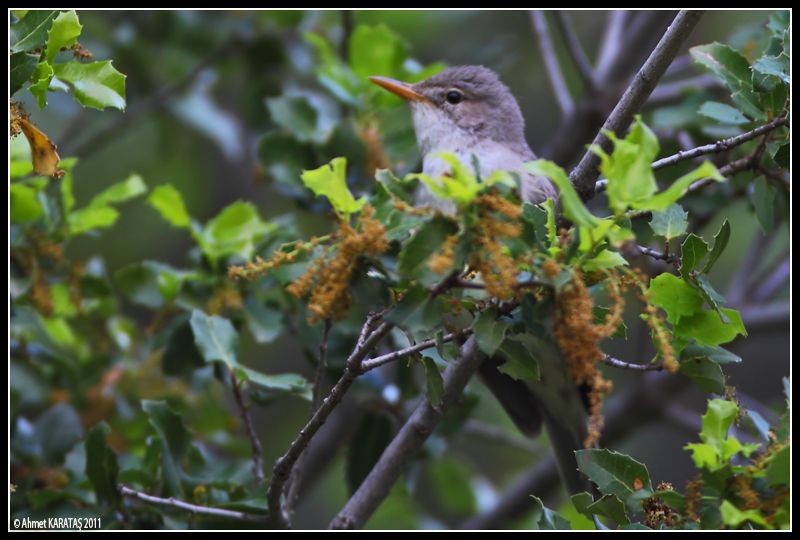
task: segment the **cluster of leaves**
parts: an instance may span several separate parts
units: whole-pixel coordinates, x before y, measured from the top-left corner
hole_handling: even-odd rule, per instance
[[[677,490],[668,482],[661,482],[655,488],[646,466],[630,456],[605,449],[587,449],[576,452],[578,467],[597,487],[599,493],[595,495],[585,492],[572,496],[572,503],[578,512],[590,518],[596,516],[622,529],[787,529],[789,525],[789,414],[786,410],[779,426],[772,427],[755,411],[742,409],[734,400],[712,399],[702,420],[701,442],[686,444],[698,473],[687,485],[684,493]],[[569,520],[544,506],[537,498],[534,505],[539,509],[534,523],[540,529],[569,529]],[[747,418],[761,442],[744,443],[734,434],[729,434],[735,422],[744,424],[743,418]],[[784,380],[787,402],[789,398],[788,380]]]
[[[389,336],[393,347],[435,338],[436,345],[396,367],[399,392],[404,400],[424,392],[438,404],[443,386],[441,371],[458,351],[445,334],[473,332],[481,350],[489,356],[501,351],[508,361],[500,369],[509,376],[535,385],[545,376],[543,399],[559,399],[559,388],[575,389],[558,349],[551,324],[567,293],[580,280],[591,312],[586,325],[614,322],[614,331],[603,334],[622,339],[625,325],[609,314],[619,309],[612,292],[634,284],[658,354],[652,363],[664,362],[666,350],[680,358],[679,371],[705,391],[723,393],[722,365],[741,359],[719,346],[745,333],[739,313],[728,308],[706,277],[733,234],[726,221],[710,247],[699,235],[687,234],[687,213],[677,205],[694,179],[723,179],[709,162],[659,189],[650,164],[659,152],[658,140],[640,118],[609,155],[602,154],[602,174],[608,179],[610,216],[596,217],[582,203],[564,171],[550,161],[531,162],[529,172],[547,176],[559,188],[563,213],[575,226],[567,231],[557,229],[560,220],[552,200],[537,206],[521,202],[515,193],[518,177],[501,173],[483,179],[469,167],[451,158],[452,174],[444,179],[404,174],[415,167],[414,136],[402,101],[368,84],[366,75],[422,80],[442,67],[422,67],[408,57],[408,45],[387,27],[360,25],[347,37],[345,61],[322,32],[304,34],[316,82],[288,88],[266,102],[273,128],[263,136],[258,153],[268,174],[303,203],[324,195],[337,217],[336,232],[304,242],[294,215],[263,219],[254,205],[240,200],[225,207],[205,223],[193,217],[179,190],[169,183],[150,188],[138,174],[107,187],[81,207],[73,194],[76,159],[62,159],[60,180],[41,175],[22,140],[15,137],[11,153],[12,328],[12,514],[33,516],[105,515],[104,523],[128,527],[212,526],[218,523],[153,506],[142,506],[120,497],[120,483],[153,494],[255,514],[266,512],[265,488],[252,481],[250,449],[233,414],[220,405],[233,379],[244,384],[249,402],[264,408],[288,396],[308,400],[312,391],[299,366],[273,363],[256,367],[241,359],[239,341],[254,341],[261,347],[291,335],[305,347],[306,359],[314,361],[322,330],[309,322],[309,296],[291,294],[300,279],[336,261],[346,262],[346,272],[330,273],[350,299],[349,309],[316,310],[315,321],[339,315],[329,345],[330,375],[337,376],[367,313],[391,308],[383,318],[399,328]],[[70,88],[83,106],[125,108],[124,77],[107,62],[58,62],[58,52],[75,44],[82,28],[74,12],[20,12],[12,22],[12,94],[26,88],[42,107],[48,90]],[[184,268],[148,259],[109,273],[100,254],[82,262],[64,254],[75,237],[94,237],[113,226],[120,216],[120,204],[142,198],[152,211],[193,243]],[[430,454],[424,464],[430,491],[454,522],[474,513],[478,504],[469,483],[470,470],[435,444],[462,428],[478,398],[468,394],[426,451]],[[628,268],[626,245],[642,237],[634,216],[643,211],[653,212],[652,232],[670,242],[684,235],[677,274],[664,273],[648,283]],[[355,491],[396,430],[396,414],[375,406],[361,417],[347,452],[348,490]],[[602,492],[618,499],[578,500],[589,513],[624,523],[619,517],[629,499],[623,491]],[[412,194],[420,182],[460,211],[454,216],[414,207]],[[345,246],[349,230],[375,240],[364,218],[381,223],[379,250]],[[348,186],[375,177],[374,194],[356,198]],[[537,508],[536,521],[562,523],[545,507]],[[250,280],[234,280],[227,275],[237,265],[249,270]],[[365,381],[366,391],[375,396],[375,380]],[[583,410],[574,411],[577,422],[587,422]],[[403,492],[389,499],[402,506]],[[639,478],[654,493],[645,472]]]

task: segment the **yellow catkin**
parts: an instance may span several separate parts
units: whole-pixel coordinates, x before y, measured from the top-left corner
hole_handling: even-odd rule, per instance
[[[511,256],[501,240],[505,238],[509,239],[518,237],[522,231],[521,223],[515,221],[521,213],[520,207],[497,194],[487,194],[478,198],[475,203],[479,208],[479,219],[473,228],[474,241],[478,247],[473,253],[470,262],[470,267],[480,274],[488,293],[500,299],[510,299],[515,295],[516,279],[522,261]]]
[[[440,275],[444,274],[450,270],[454,263],[454,251],[458,241],[458,235],[450,235],[445,240],[440,251],[431,256],[428,261],[428,266],[430,270]]]

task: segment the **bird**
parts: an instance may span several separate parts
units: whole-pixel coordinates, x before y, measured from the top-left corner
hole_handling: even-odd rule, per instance
[[[525,122],[518,103],[510,90],[493,70],[480,65],[467,65],[448,68],[429,78],[413,84],[381,76],[368,77],[370,81],[406,100],[410,106],[415,133],[422,158],[422,172],[434,178],[448,174],[451,166],[438,155],[443,152],[454,154],[467,168],[478,164],[480,177],[488,178],[496,169],[515,173],[520,177],[519,194],[521,200],[534,204],[540,203],[549,198],[557,202],[559,192],[547,178],[529,173],[522,166],[537,158],[525,139]],[[574,451],[582,448],[586,435],[587,409],[585,395],[572,381],[555,343],[536,339],[536,355],[541,374],[540,382],[530,383],[517,380],[497,370],[504,360],[501,356],[485,357],[479,369],[479,375],[519,430],[526,436],[536,437],[545,425],[563,481],[570,494],[588,490],[586,479],[578,472]],[[446,213],[455,214],[456,210],[452,202],[438,198],[421,182],[414,196],[414,205],[434,207]]]

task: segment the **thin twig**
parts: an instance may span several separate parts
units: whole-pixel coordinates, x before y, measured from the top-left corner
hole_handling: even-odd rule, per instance
[[[137,499],[150,504],[172,507],[198,515],[202,515],[232,519],[241,521],[258,522],[265,522],[265,516],[237,511],[203,506],[190,503],[173,498],[164,498],[151,495],[120,485],[119,490],[123,496]]]
[[[610,143],[604,132],[608,131],[619,133],[627,127],[644,104],[668,66],[675,57],[683,43],[702,16],[704,12],[682,10],[676,17],[644,64],[638,72],[594,139],[591,145],[598,145],[608,151]],[[570,175],[572,182],[584,200],[591,199],[594,195],[599,157],[589,149]]]
[[[415,344],[411,346],[382,355],[377,357],[364,360],[361,365],[361,374],[371,370],[386,364],[412,355],[427,349],[437,346],[437,339],[428,339]],[[470,328],[444,335],[439,341],[441,343],[447,343],[459,338],[465,337],[472,333]]]
[[[385,450],[358,489],[332,521],[330,527],[336,529],[349,529],[360,528],[388,495],[395,482],[405,468],[408,461],[416,454],[441,420],[445,412],[458,399],[464,388],[483,360],[483,356],[479,353],[474,337],[470,337],[461,348],[459,358],[449,364],[443,375],[443,390],[440,397],[442,403],[438,406],[432,406],[427,396],[422,397],[411,416]]]
[[[312,399],[309,417],[310,419],[319,407],[323,393],[324,375],[327,368],[327,356],[328,342],[332,325],[330,318],[325,318],[322,336],[320,341],[318,358],[316,371],[312,387]],[[302,453],[295,466],[286,491],[286,514],[291,515],[299,497],[299,489],[302,482],[303,471],[308,452],[308,447]]]
[[[589,93],[594,93],[596,85],[595,74],[590,62],[587,57],[573,26],[568,13],[559,10],[556,14],[556,24],[563,37],[571,56],[572,60],[576,67],[585,89]]]
[[[562,73],[554,48],[548,27],[546,19],[542,11],[532,10],[530,13],[531,20],[537,37],[540,49],[557,102],[562,112],[566,116],[572,112],[574,105]]]
[[[249,406],[245,404],[240,385],[233,369],[229,370],[230,376],[232,391],[242,419],[243,420],[246,432],[251,444],[252,450],[253,469],[256,480],[258,484],[263,484],[265,480],[264,472],[263,449],[254,426],[250,413]]]
[[[639,245],[635,245],[635,249],[641,254],[652,258],[657,260],[661,260],[673,265],[679,263],[679,258],[674,254],[666,253],[647,247]]]
[[[293,440],[285,454],[277,459],[273,468],[272,475],[267,495],[267,499],[270,521],[275,528],[288,528],[290,524],[289,518],[281,502],[284,487],[291,474],[293,468],[300,456],[335,408],[339,403],[361,371],[361,363],[366,356],[379,341],[388,334],[392,326],[389,322],[383,322],[365,339],[361,345],[356,347],[347,360],[344,372],[311,418],[300,431],[297,437]]]
[[[617,368],[636,371],[662,371],[664,368],[662,364],[635,364],[623,361],[606,354],[602,357],[602,362],[607,365]]]

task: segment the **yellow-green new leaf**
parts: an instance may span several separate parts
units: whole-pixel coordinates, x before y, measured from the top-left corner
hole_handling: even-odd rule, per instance
[[[722,182],[726,179],[712,163],[706,161],[694,170],[676,180],[670,187],[654,196],[644,201],[634,203],[630,206],[640,210],[644,210],[663,211],[682,197],[693,183],[704,178],[709,178],[718,182]]]
[[[565,171],[552,161],[540,159],[533,162],[525,163],[524,168],[530,173],[547,177],[555,184],[559,191],[560,195],[560,200],[565,216],[577,225],[590,228],[594,228],[599,223],[599,219],[590,212],[584,205],[569,179]]]
[[[341,217],[346,217],[353,213],[360,211],[366,202],[366,198],[355,199],[348,187],[346,181],[346,158],[339,157],[333,159],[330,163],[313,170],[303,171],[301,178],[305,186],[317,195],[326,197],[336,212]]]

